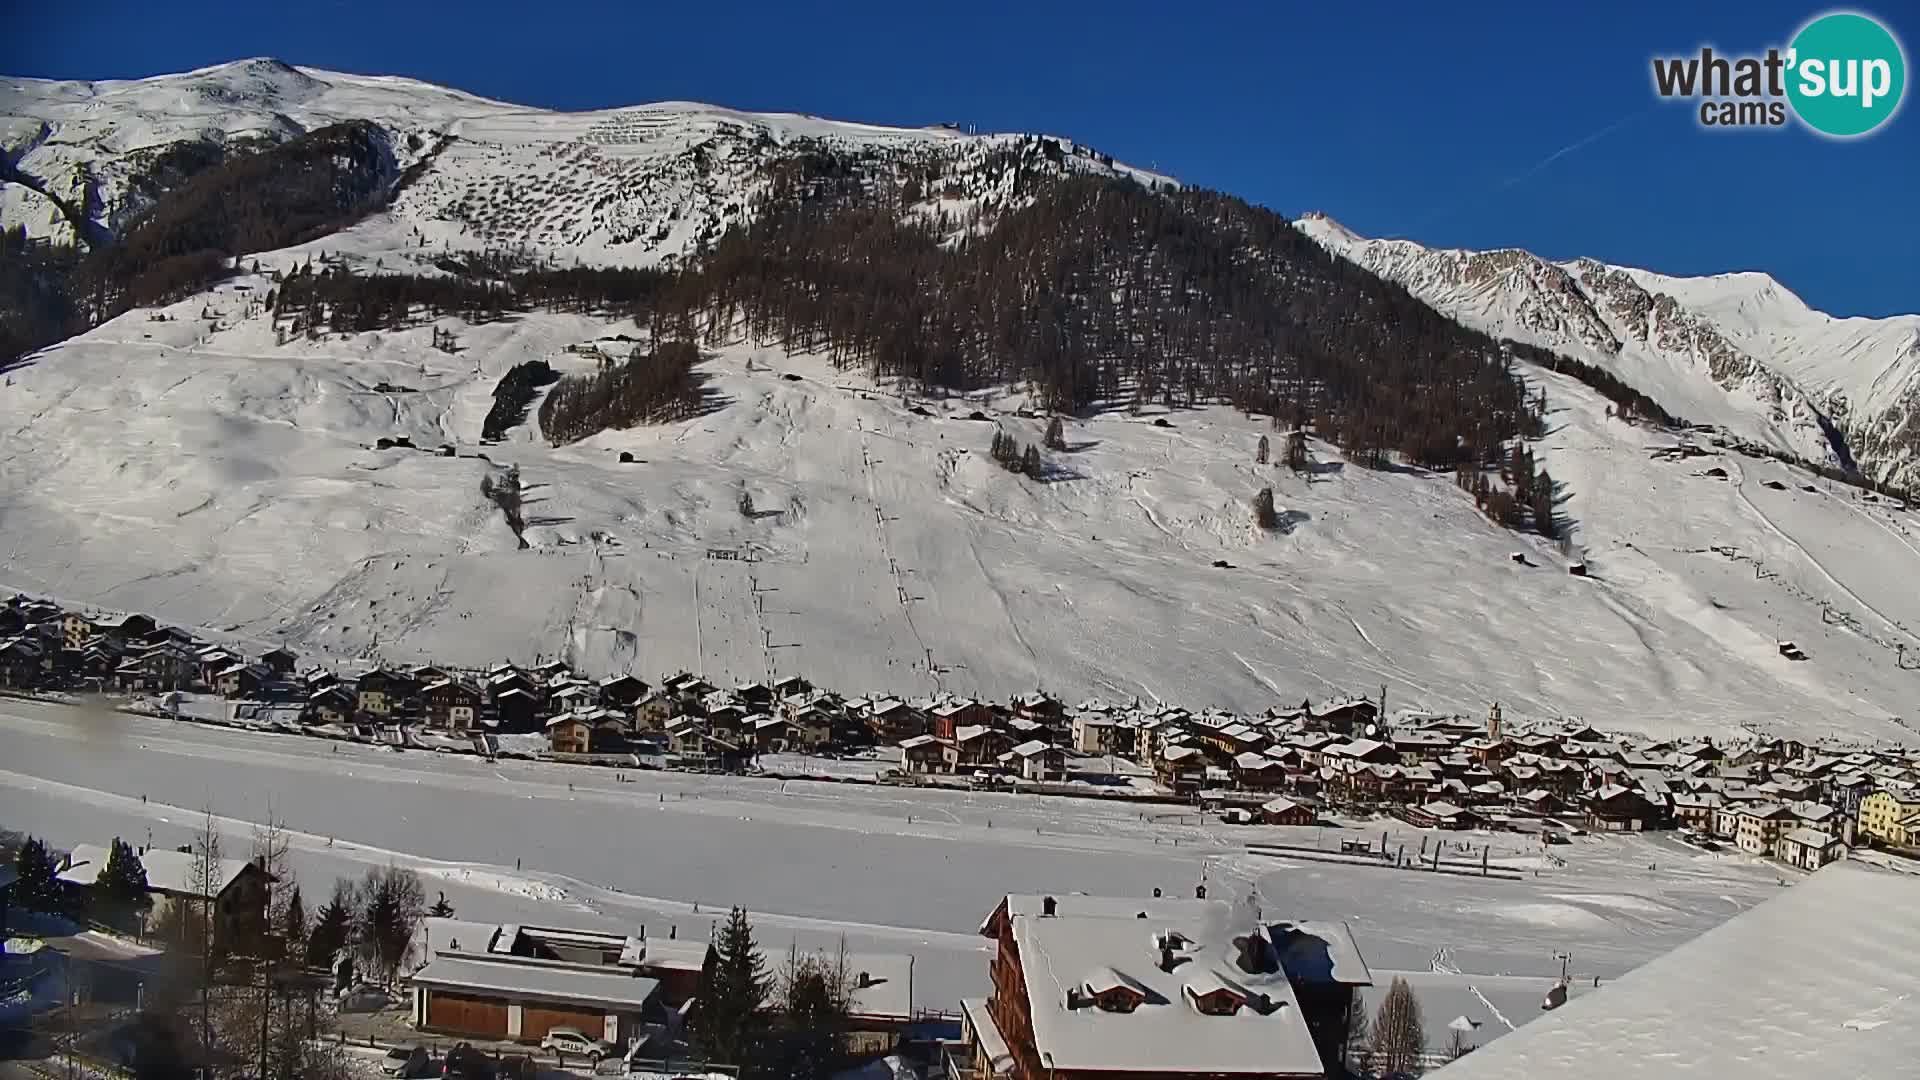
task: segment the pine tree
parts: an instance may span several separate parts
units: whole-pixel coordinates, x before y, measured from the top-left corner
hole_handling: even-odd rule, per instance
[[[307,964],[317,967],[330,967],[339,951],[347,945],[351,934],[354,913],[358,906],[353,883],[343,879],[336,881],[331,898],[319,911],[308,938]]]
[[[1305,431],[1296,429],[1288,433],[1288,442],[1286,450],[1286,465],[1295,472],[1307,471],[1310,466]]]
[[[308,939],[306,914],[300,888],[296,884],[288,891],[280,927],[286,952],[297,957]]]
[[[1263,434],[1258,440],[1255,457],[1256,464],[1263,465],[1268,465],[1270,449],[1268,437]]]
[[[1047,448],[1054,451],[1066,451],[1066,445],[1062,420],[1058,417],[1053,417],[1050,422],[1045,432],[1044,443]]]
[[[1038,480],[1042,478],[1044,467],[1037,447],[1029,445],[1025,449],[1021,459],[1020,471],[1031,478]]]
[[[1270,531],[1278,528],[1279,520],[1275,507],[1272,487],[1264,487],[1256,494],[1253,504],[1256,522],[1259,528]]]
[[[425,912],[428,916],[440,918],[451,918],[456,913],[453,907],[447,900],[444,891],[439,891],[437,901]]]
[[[1370,1041],[1374,1067],[1385,1074],[1410,1073],[1419,1067],[1426,1048],[1425,1034],[1419,1003],[1405,978],[1396,976],[1382,1000],[1373,1020]]]
[[[743,1065],[750,1064],[756,1056],[757,1015],[767,1003],[771,990],[764,959],[757,950],[745,909],[733,908],[715,944],[715,954],[703,974],[699,1013],[695,1013],[695,1037],[698,1046],[714,1061]]]
[[[64,890],[57,877],[59,869],[45,843],[37,838],[30,837],[22,845],[16,854],[14,867],[17,878],[11,889],[12,901],[23,909],[46,914],[63,914],[66,908]]]
[[[114,927],[129,932],[137,927],[140,918],[151,905],[145,868],[132,847],[116,837],[112,842],[109,856],[92,889],[93,909],[96,917]]]

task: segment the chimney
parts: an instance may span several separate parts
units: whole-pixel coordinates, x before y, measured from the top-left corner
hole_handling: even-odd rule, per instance
[[[1159,956],[1158,967],[1164,972],[1171,973],[1175,967],[1175,949],[1172,931],[1165,931],[1155,936],[1155,942],[1158,946]]]
[[[1056,915],[1057,911],[1057,900],[1052,896],[1045,896],[1043,899],[1043,909],[1042,914],[1046,917],[1052,917]]]
[[[856,989],[867,989],[873,985],[873,981],[869,972],[865,971],[859,971],[856,977]]]
[[[1203,882],[1195,886],[1195,899],[1205,900],[1207,896],[1207,887]]]
[[[1163,890],[1159,887],[1154,887],[1152,894],[1154,898],[1161,898],[1163,895]]]

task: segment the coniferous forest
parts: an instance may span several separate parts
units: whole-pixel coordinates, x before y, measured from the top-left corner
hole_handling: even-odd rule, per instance
[[[768,186],[745,224],[733,226],[673,269],[565,268],[506,252],[436,258],[431,274],[307,263],[279,280],[268,300],[281,338],[402,329],[448,314],[476,323],[531,309],[631,316],[652,333],[646,346],[589,377],[562,379],[540,409],[543,428],[556,442],[577,440],[604,428],[683,418],[703,408],[696,347],[740,339],[823,353],[839,366],[912,383],[929,393],[1016,384],[1059,413],[1227,404],[1287,430],[1307,428],[1367,468],[1401,462],[1453,471],[1494,521],[1553,534],[1553,484],[1518,441],[1540,434],[1543,407],[1514,371],[1521,360],[1573,376],[1607,396],[1627,420],[1682,424],[1652,399],[1595,366],[1463,328],[1396,286],[1329,254],[1275,213],[1214,191],[1154,189],[1131,180],[1051,168],[1041,139],[991,165],[1011,179],[1012,197],[993,211],[931,212],[921,196],[944,182],[936,167],[874,160],[869,154],[806,149],[770,160]],[[119,241],[86,254],[10,236],[0,247],[0,357],[12,358],[132,307],[187,296],[237,269],[242,255],[319,237],[383,206],[405,182],[379,128],[348,122],[204,167],[164,196]],[[499,422],[514,423],[531,387],[514,387]]]

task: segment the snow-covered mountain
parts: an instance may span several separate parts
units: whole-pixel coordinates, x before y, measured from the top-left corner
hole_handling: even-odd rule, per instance
[[[1883,318],[1837,318],[1814,310],[1768,275],[1749,272],[1688,279],[1581,259],[1557,264],[1516,248],[1484,252],[1430,248],[1408,240],[1362,238],[1325,215],[1308,214],[1297,225],[1325,248],[1404,286],[1445,315],[1498,336],[1534,344],[1601,366],[1658,402],[1666,411],[1809,460],[1840,468],[1855,462],[1868,476],[1905,488],[1920,487],[1920,314]]]
[[[846,691],[1096,694],[1244,708],[1386,688],[1390,703],[1479,712],[1495,697],[1516,717],[1579,714],[1604,725],[1664,731],[1908,735],[1920,675],[1897,665],[1920,648],[1920,520],[1778,461],[1727,451],[1706,462],[1648,455],[1668,438],[1610,416],[1607,400],[1568,376],[1528,369],[1553,418],[1536,451],[1556,478],[1588,578],[1565,574],[1566,552],[1490,525],[1448,475],[1351,467],[1328,445],[1311,477],[1253,461],[1268,422],[1224,407],[1098,412],[1073,422],[1049,483],[1014,476],[989,459],[995,430],[1041,441],[1017,389],[926,401],[798,350],[727,340],[704,365],[714,404],[695,418],[550,445],[533,418],[486,447],[480,433],[502,376],[529,360],[584,374],[646,332],[616,317],[534,310],[476,324],[454,317],[294,335],[261,301],[297,265],[434,274],[441,252],[523,249],[562,263],[643,266],[672,262],[754,209],[773,169],[828,148],[919,178],[909,209],[954,223],[1016,203],[1034,167],[1171,183],[1063,139],[891,128],[675,103],[560,115],[417,83],[247,61],[175,76],[107,84],[0,80],[0,122],[10,174],[0,211],[38,237],[121,232],[173,187],[237,149],[354,119],[379,126],[400,187],[379,212],[316,241],[246,256],[249,270],[181,302],[131,310],[9,369],[0,402],[0,584],[254,640],[282,640],[328,656],[473,662],[566,655],[593,672],[698,669],[722,678],[799,672]],[[1301,228],[1463,322],[1599,362],[1676,413],[1818,461],[1840,459],[1822,416],[1879,475],[1897,476],[1915,429],[1912,324],[1828,319],[1763,281],[1693,282],[1584,263],[1555,266],[1519,252],[1476,255],[1356,238],[1321,218]],[[524,545],[480,487],[509,464],[526,483]],[[1271,485],[1281,528],[1256,530],[1250,503]],[[1783,638],[1813,659],[1785,659]]]
[[[930,208],[956,212],[1010,198],[1011,172],[989,168],[998,153],[1023,149],[1055,155],[1060,167],[1131,176],[1154,184],[1172,182],[1066,140],[1007,134],[969,135],[949,127],[897,128],[677,102],[566,114],[511,105],[409,79],[355,75],[305,68],[261,58],[149,79],[94,82],[0,79],[0,151],[22,183],[4,185],[0,227],[26,226],[30,235],[72,240],[88,228],[62,212],[60,202],[93,225],[117,232],[138,218],[167,186],[234,149],[284,142],[308,131],[347,120],[371,121],[387,132],[401,170],[433,154],[433,166],[401,192],[385,222],[406,239],[392,244],[438,251],[517,247],[591,264],[648,265],[676,257],[743,217],[768,182],[768,160],[804,146],[857,151],[898,163],[937,166],[942,190],[927,193]]]

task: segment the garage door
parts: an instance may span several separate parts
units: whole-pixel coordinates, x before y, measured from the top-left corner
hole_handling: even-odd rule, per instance
[[[571,1028],[581,1032],[591,1039],[600,1039],[604,1028],[604,1013],[594,1010],[585,1010],[527,1005],[523,1008],[521,1038],[529,1042],[542,1038],[550,1029],[557,1027]]]
[[[441,1031],[490,1038],[506,1038],[508,1030],[508,1011],[505,1002],[478,998],[435,990],[428,990],[428,1027]]]

